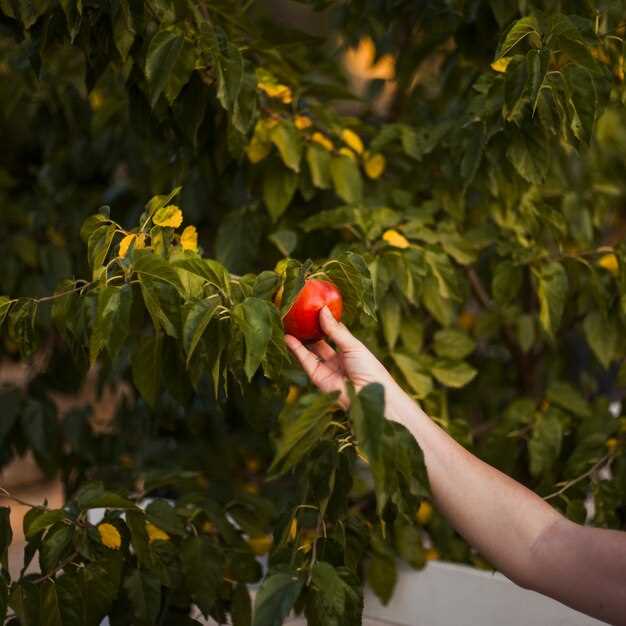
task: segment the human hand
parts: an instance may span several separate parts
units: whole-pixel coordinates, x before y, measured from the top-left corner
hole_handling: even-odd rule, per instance
[[[347,392],[347,382],[351,381],[357,391],[371,383],[381,383],[385,389],[385,400],[387,416],[394,419],[395,407],[406,395],[381,363],[358,339],[353,336],[344,324],[337,322],[328,308],[324,307],[320,312],[319,318],[321,327],[325,334],[334,342],[336,349],[332,348],[324,339],[305,347],[295,336],[286,335],[285,340],[288,347],[294,354],[313,383],[324,393],[340,391],[339,403],[346,410],[349,405],[349,398]]]

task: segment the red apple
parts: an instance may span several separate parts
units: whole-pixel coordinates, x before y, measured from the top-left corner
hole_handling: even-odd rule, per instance
[[[319,312],[326,305],[338,322],[341,318],[343,311],[343,299],[340,291],[333,283],[318,279],[308,279],[294,301],[283,319],[283,326],[286,333],[294,336],[303,342],[313,342],[323,338],[324,334],[319,323]]]

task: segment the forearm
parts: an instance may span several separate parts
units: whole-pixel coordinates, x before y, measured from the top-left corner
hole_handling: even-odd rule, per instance
[[[544,532],[562,516],[533,492],[471,454],[439,427],[403,392],[393,394],[394,400],[388,411],[388,417],[404,425],[415,437],[423,452],[435,504],[464,538],[503,573],[523,586],[528,586],[534,574],[533,545]]]

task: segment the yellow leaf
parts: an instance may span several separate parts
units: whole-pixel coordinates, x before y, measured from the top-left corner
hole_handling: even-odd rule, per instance
[[[247,470],[248,471],[255,474],[258,472],[260,466],[257,458],[253,456],[250,456],[252,457],[248,457],[245,461],[245,465]]]
[[[387,242],[390,246],[402,249],[406,249],[410,246],[410,242],[406,238],[406,237],[397,231],[393,229],[388,229],[383,235],[383,240]]]
[[[302,115],[296,115],[294,118],[294,124],[298,130],[302,130],[306,129],[312,126],[312,120],[308,116]]]
[[[243,487],[244,491],[252,495],[258,495],[259,491],[259,489],[258,485],[254,482],[247,482]]]
[[[145,240],[146,242],[146,235],[143,233],[141,233],[137,235],[135,242],[135,248],[136,250],[143,249],[146,247]]]
[[[426,561],[429,561],[436,560],[440,559],[440,555],[438,551],[434,548],[431,548],[426,550],[424,554]]]
[[[102,543],[108,548],[115,550],[119,550],[121,546],[121,535],[116,527],[109,523],[101,523],[97,528]]]
[[[606,445],[609,453],[613,454],[620,446],[620,442],[617,438],[613,437],[611,437],[606,441]]]
[[[104,101],[104,97],[101,91],[95,88],[89,95],[89,100],[92,111],[96,111],[103,107]]]
[[[356,156],[354,152],[351,149],[346,147],[341,147],[338,152],[343,155],[346,156],[354,161],[356,161]]]
[[[366,156],[364,162],[364,169],[369,178],[376,179],[378,178],[385,172],[386,162],[384,155],[377,153],[370,155]]]
[[[332,151],[334,148],[334,144],[327,136],[320,132],[316,132],[311,137],[312,141],[316,142],[328,151]]]
[[[214,524],[210,521],[206,521],[201,525],[201,530],[205,533],[210,535],[215,534],[216,534],[217,530]]]
[[[262,82],[257,85],[258,89],[264,92],[268,97],[278,99],[287,104],[289,104],[293,99],[291,90],[288,86],[281,84],[275,84]]]
[[[136,238],[136,234],[128,234],[120,241],[119,248],[119,256],[124,257],[126,256],[129,248],[132,243]]]
[[[418,509],[416,516],[417,522],[421,525],[426,525],[430,520],[432,516],[432,506],[427,500],[422,500]]]
[[[499,73],[505,73],[511,60],[511,57],[503,57],[491,63],[491,68],[495,71]]]
[[[300,388],[296,385],[290,385],[289,387],[287,396],[285,402],[289,405],[295,403],[299,397],[300,393]]]
[[[267,157],[271,150],[271,143],[263,140],[256,136],[253,136],[250,142],[246,148],[246,153],[251,163],[255,163],[259,162]]]
[[[183,231],[181,235],[181,245],[184,250],[189,250],[193,252],[197,252],[198,248],[198,235],[196,227],[192,225],[188,225]]]
[[[289,539],[290,541],[294,541],[296,537],[298,528],[297,519],[293,518],[291,521],[289,529]]]
[[[269,552],[273,542],[273,536],[270,534],[255,537],[251,537],[246,541],[256,556],[261,556]]]
[[[464,310],[459,316],[458,321],[459,325],[464,329],[468,331],[472,329],[475,324],[476,320],[476,315],[472,311]]]
[[[598,266],[602,267],[610,272],[615,275],[619,272],[619,263],[618,259],[615,254],[604,254],[597,262]]]
[[[341,137],[345,144],[348,146],[358,154],[362,154],[364,149],[362,141],[358,134],[353,131],[349,129],[344,129],[341,133]]]
[[[159,226],[177,228],[182,224],[183,218],[182,212],[176,205],[169,205],[162,208],[157,211],[153,218],[154,223]]]
[[[157,540],[166,541],[170,540],[169,534],[150,522],[146,522],[146,529],[150,544]]]

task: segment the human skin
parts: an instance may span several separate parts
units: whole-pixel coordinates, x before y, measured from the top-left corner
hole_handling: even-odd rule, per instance
[[[385,390],[385,416],[406,427],[422,449],[435,505],[463,537],[503,573],[520,586],[542,593],[591,616],[617,626],[626,626],[626,532],[580,526],[568,520],[541,498],[521,484],[471,454],[428,417],[402,389],[366,346],[352,335],[345,325],[336,321],[328,309],[324,307],[320,314],[320,324],[326,335],[334,343],[335,349],[324,339],[306,347],[294,336],[286,335],[285,341],[313,383],[323,392],[340,391],[339,402],[346,409],[349,403],[346,387],[349,380],[358,390],[370,383],[381,383]]]

